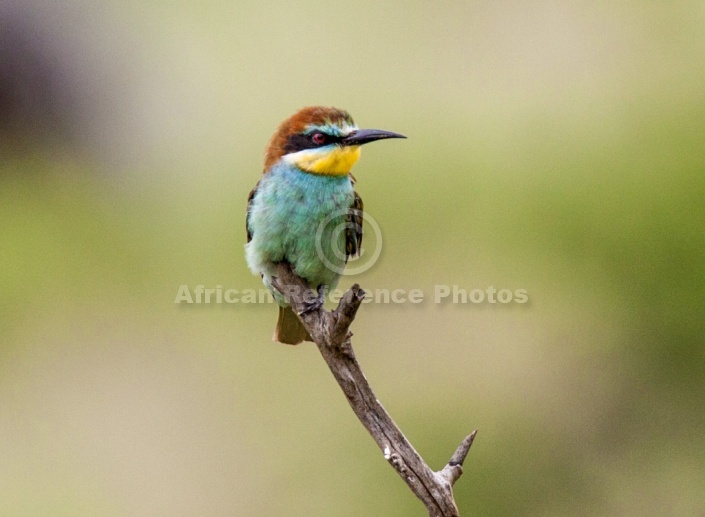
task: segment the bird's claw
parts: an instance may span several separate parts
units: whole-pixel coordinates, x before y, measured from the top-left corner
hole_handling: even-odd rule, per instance
[[[324,305],[325,299],[325,289],[323,286],[319,286],[317,290],[317,297],[310,299],[305,299],[302,303],[302,310],[297,314],[302,315],[309,312],[318,310]],[[310,294],[309,296],[305,298],[311,298]]]

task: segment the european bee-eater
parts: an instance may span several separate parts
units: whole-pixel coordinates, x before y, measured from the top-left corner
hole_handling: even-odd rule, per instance
[[[354,179],[350,172],[360,155],[360,146],[375,140],[406,137],[393,132],[370,129],[359,129],[346,111],[330,107],[306,107],[281,123],[266,147],[263,175],[249,195],[246,218],[247,239],[246,258],[252,273],[259,274],[279,305],[279,316],[273,340],[288,344],[298,344],[311,338],[296,315],[271,284],[278,262],[288,261],[294,272],[320,294],[312,308],[321,306],[326,291],[335,287],[349,258],[359,253],[362,237],[362,199],[353,189]]]

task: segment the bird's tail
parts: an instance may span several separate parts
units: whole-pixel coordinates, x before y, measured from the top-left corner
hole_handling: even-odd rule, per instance
[[[296,345],[304,341],[313,341],[313,340],[291,307],[282,308],[280,305],[278,319],[272,340],[278,342],[285,344]]]

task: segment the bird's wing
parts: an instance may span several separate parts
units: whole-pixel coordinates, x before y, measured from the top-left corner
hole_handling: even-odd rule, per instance
[[[248,199],[246,214],[246,222],[247,242],[249,243],[252,239],[252,233],[249,226],[249,222],[251,207],[254,197],[256,193],[259,182],[258,182],[249,194]]]
[[[363,234],[363,203],[361,197],[355,192],[353,192],[354,196],[353,202],[348,212],[346,230],[346,259],[353,257],[358,256],[360,252]]]

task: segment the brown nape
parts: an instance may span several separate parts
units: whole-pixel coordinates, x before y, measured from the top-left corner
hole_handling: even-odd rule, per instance
[[[265,160],[263,172],[265,172],[285,154],[284,148],[290,135],[303,132],[308,125],[323,125],[327,123],[340,124],[346,123],[350,124],[354,124],[353,119],[347,111],[331,107],[311,106],[303,108],[293,115],[281,123],[267,145],[265,153]]]

